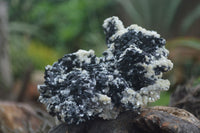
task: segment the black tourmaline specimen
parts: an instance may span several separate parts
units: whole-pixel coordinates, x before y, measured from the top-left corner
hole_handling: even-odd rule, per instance
[[[168,90],[170,84],[168,80],[162,79],[162,74],[172,69],[173,65],[167,58],[169,52],[165,47],[165,40],[158,34],[154,31],[149,31],[136,25],[132,25],[126,28],[125,28],[120,20],[116,17],[112,17],[105,20],[103,26],[106,38],[108,49],[104,52],[102,57],[96,57],[93,50],[86,51],[84,50],[80,50],[74,53],[65,55],[51,66],[49,64],[45,69],[45,81],[44,85],[39,85],[38,90],[40,93],[39,101],[47,106],[47,110],[52,116],[56,116],[61,121],[70,124],[77,124],[96,117],[100,117],[104,119],[115,119],[121,111],[133,110],[145,105],[149,102],[153,102],[158,99],[161,91]]]

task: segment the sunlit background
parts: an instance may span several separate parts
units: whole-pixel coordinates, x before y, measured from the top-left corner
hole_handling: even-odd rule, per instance
[[[16,101],[33,103],[37,103],[38,94],[37,89],[37,85],[43,83],[44,67],[49,64],[51,65],[65,54],[77,51],[79,49],[86,49],[84,50],[94,49],[97,56],[101,56],[101,53],[106,49],[105,38],[102,27],[103,20],[111,16],[117,16],[123,21],[125,26],[135,23],[147,29],[156,31],[167,40],[166,46],[170,53],[169,57],[174,64],[174,69],[164,77],[169,79],[171,83],[171,87],[169,91],[161,94],[161,99],[152,105],[168,105],[171,92],[179,85],[184,84],[192,80],[194,85],[200,83],[200,0],[4,0],[0,0],[0,20],[2,21],[0,25],[0,100]]]

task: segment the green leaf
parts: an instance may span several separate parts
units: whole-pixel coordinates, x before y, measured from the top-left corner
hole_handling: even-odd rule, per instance
[[[168,47],[166,48],[172,49],[176,47],[181,47],[179,46],[183,47],[187,47],[195,49],[200,50],[200,39],[194,38],[179,38],[175,39],[168,41],[166,45]]]
[[[10,22],[9,25],[9,32],[12,33],[20,33],[24,34],[33,35],[37,33],[38,29],[38,27],[34,25],[22,22]]]
[[[134,4],[132,4],[131,0],[125,0],[121,1],[123,0],[118,0],[119,3],[123,6],[126,11],[130,16],[132,18],[133,22],[137,23],[141,25],[143,25],[144,20],[143,22],[142,17],[140,14],[136,9]]]
[[[184,33],[188,30],[197,19],[200,18],[200,3],[192,12],[191,10],[191,14],[190,12],[188,16],[187,14],[187,16],[183,21],[182,25],[181,26],[181,31]]]
[[[165,9],[166,13],[166,16],[164,17],[165,19],[164,20],[165,30],[169,30],[170,27],[172,23],[177,10],[179,5],[180,5],[181,1],[182,0],[171,0],[168,6],[167,7],[166,11]]]

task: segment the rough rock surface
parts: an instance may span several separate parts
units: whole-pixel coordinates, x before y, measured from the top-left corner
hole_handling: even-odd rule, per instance
[[[72,125],[62,124],[51,130],[49,133],[103,133],[199,133],[200,131],[200,122],[195,116],[188,112],[182,109],[171,107],[155,106],[157,107],[145,108],[141,108],[141,113],[140,111],[139,115],[137,111],[132,112],[130,111],[121,113],[115,120],[107,120],[97,119],[88,121],[79,125]]]
[[[135,124],[141,129],[143,129],[143,132],[148,132],[153,133],[157,132],[164,133],[199,133],[200,131],[200,122],[194,115],[190,113],[185,110],[171,107],[167,107],[157,106],[158,107],[154,107],[147,109],[142,110],[141,114],[137,119],[136,117]]]
[[[44,85],[37,86],[40,93],[39,99],[41,103],[46,104],[48,112],[62,122],[66,122],[69,124],[78,124],[87,120],[99,117],[105,119],[115,119],[121,111],[134,110],[146,105],[147,103],[156,101],[160,96],[160,92],[168,90],[170,84],[168,80],[162,79],[163,73],[172,69],[173,65],[167,58],[169,52],[165,47],[165,39],[161,38],[155,31],[149,31],[136,25],[132,25],[126,28],[125,28],[120,20],[116,17],[112,17],[105,20],[103,26],[106,37],[106,41],[108,48],[104,53],[102,57],[96,57],[93,50],[86,51],[84,50],[80,50],[74,53],[65,55],[51,66],[49,64],[45,69],[45,80]]]

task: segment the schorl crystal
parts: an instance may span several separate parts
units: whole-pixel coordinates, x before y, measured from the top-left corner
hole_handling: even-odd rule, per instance
[[[149,31],[136,25],[132,25],[126,28],[125,28],[120,20],[116,17],[112,17],[105,20],[103,26],[108,48],[104,53],[102,57],[96,57],[93,50],[86,51],[84,50],[80,50],[74,53],[65,55],[51,66],[49,64],[45,69],[45,81],[44,85],[39,85],[38,90],[40,93],[39,101],[46,105],[48,112],[62,122],[66,122],[69,124],[78,124],[87,120],[99,117],[105,119],[115,119],[121,111],[138,109],[150,102],[153,102],[161,97],[159,92],[168,90],[170,84],[168,80],[162,79],[163,73],[172,69],[173,65],[171,61],[167,59],[168,51],[165,47],[165,39],[161,38],[155,31]]]

